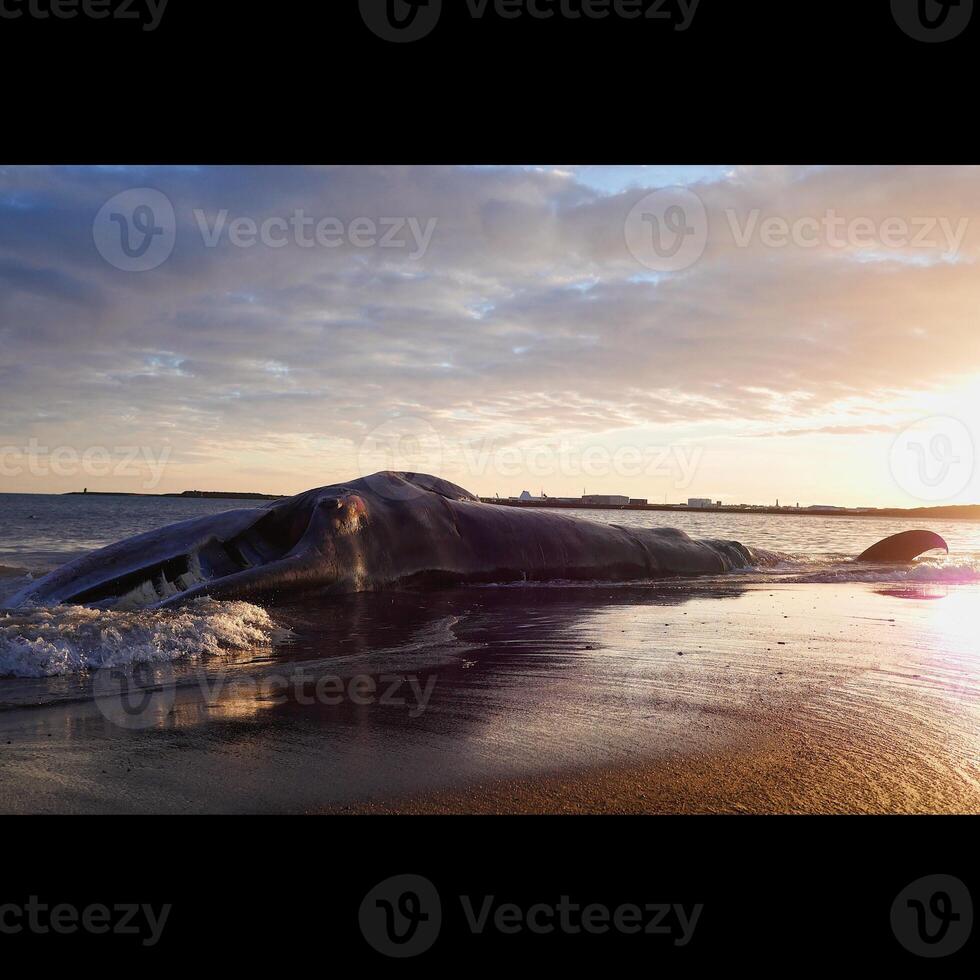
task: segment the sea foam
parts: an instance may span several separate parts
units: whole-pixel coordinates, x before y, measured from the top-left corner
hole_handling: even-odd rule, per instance
[[[960,559],[952,558],[920,559],[907,566],[887,565],[862,565],[856,562],[836,563],[817,568],[798,568],[791,581],[803,583],[869,583],[970,584],[980,582],[980,561],[973,559]]]
[[[270,644],[279,630],[265,609],[247,602],[201,599],[178,610],[105,611],[79,606],[44,607],[0,613],[0,677],[40,677],[73,674],[109,666],[124,666],[139,663],[191,660]]]

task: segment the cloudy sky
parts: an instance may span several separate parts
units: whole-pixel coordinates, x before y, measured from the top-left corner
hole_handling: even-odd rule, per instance
[[[0,168],[0,491],[223,489],[290,493],[386,468],[431,470],[482,494],[618,492],[659,501],[706,495],[727,501],[913,506],[929,501],[980,501],[972,449],[980,424],[980,172],[975,168],[657,166],[616,168],[554,165],[518,167]]]

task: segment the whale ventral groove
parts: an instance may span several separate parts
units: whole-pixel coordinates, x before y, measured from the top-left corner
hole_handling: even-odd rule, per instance
[[[494,506],[449,481],[423,473],[383,471],[369,476],[308,491],[259,506],[203,516],[137,535],[74,560],[32,583],[7,602],[10,607],[77,603],[119,608],[166,608],[202,598],[258,598],[271,601],[301,593],[322,595],[398,588],[456,586],[465,584],[567,580],[607,582],[682,576],[718,575],[779,561],[779,556],[729,540],[698,540],[677,528],[649,528],[603,523],[544,509]],[[928,531],[909,531],[878,543],[858,559],[865,562],[909,562],[925,551],[948,547],[940,536]]]

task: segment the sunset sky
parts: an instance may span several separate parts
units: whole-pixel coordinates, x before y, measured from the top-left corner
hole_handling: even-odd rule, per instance
[[[484,495],[614,493],[674,502],[700,495],[727,502],[913,506],[938,502],[980,502],[972,449],[980,434],[980,172],[975,168],[656,166],[548,166],[515,167],[134,168],[0,168],[0,492],[243,490],[290,493],[388,468],[428,469]],[[703,254],[681,268],[653,268],[636,254],[636,204],[660,189],[704,205]],[[174,224],[152,212],[172,250],[156,267],[138,272],[112,264],[113,196],[134,188],[152,188],[173,206]],[[238,218],[272,222],[273,240],[235,244],[229,225]],[[314,223],[331,218],[329,244],[284,227],[300,211]],[[140,199],[120,198],[119,214]]]

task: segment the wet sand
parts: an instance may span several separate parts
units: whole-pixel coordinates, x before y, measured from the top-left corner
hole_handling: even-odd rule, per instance
[[[0,808],[5,812],[605,813],[977,812],[980,808],[980,659],[976,652],[977,586],[932,586],[900,589],[860,584],[740,584],[736,583],[588,588],[506,588],[348,597],[319,607],[274,609],[273,617],[294,630],[292,641],[209,665],[205,679],[187,668],[162,678],[136,728],[119,727],[109,698],[93,699],[88,680],[16,681],[17,695],[0,714]],[[317,693],[317,681],[371,677],[375,693],[346,689],[327,704]],[[263,682],[295,674],[296,683],[274,690]]]
[[[958,778],[946,778],[921,762],[914,750],[905,750],[888,737],[885,744],[861,730],[846,733],[850,744],[843,749],[838,732],[831,735],[811,718],[796,716],[742,732],[742,746],[643,762],[513,780],[480,783],[455,790],[327,809],[323,812],[343,814],[617,815],[782,814],[955,814],[980,812],[980,789]],[[883,752],[894,758],[887,769],[879,763]]]

